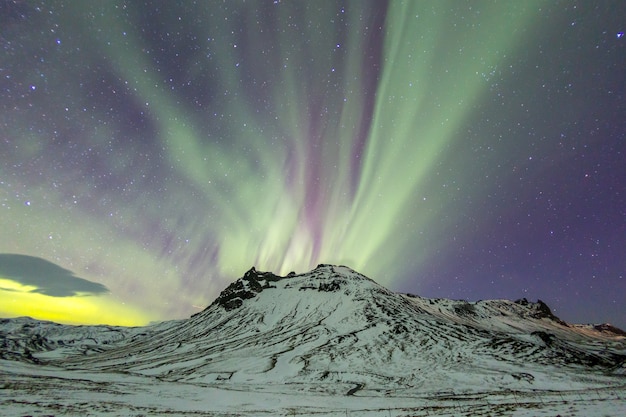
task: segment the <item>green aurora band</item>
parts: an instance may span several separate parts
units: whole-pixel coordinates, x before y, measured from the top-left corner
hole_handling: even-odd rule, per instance
[[[32,240],[18,248],[23,253],[35,251],[48,259],[73,260],[65,266],[109,287],[125,301],[154,312],[154,320],[189,314],[190,305],[206,305],[224,286],[250,266],[277,272],[306,271],[321,262],[346,264],[385,284],[414,271],[434,254],[456,218],[458,191],[471,186],[471,171],[461,179],[441,169],[444,162],[456,161],[463,139],[462,128],[489,87],[484,75],[502,65],[502,58],[530,40],[539,2],[498,2],[480,6],[480,13],[459,2],[390,1],[385,15],[373,6],[381,3],[348,2],[344,7],[328,0],[313,3],[291,2],[256,7],[244,2],[198,3],[193,9],[177,15],[174,4],[163,8],[159,30],[165,44],[185,46],[175,64],[160,62],[159,51],[150,46],[138,23],[122,16],[123,2],[71,2],[63,26],[83,37],[80,68],[107,67],[114,75],[107,93],[132,103],[146,128],[123,134],[103,108],[95,118],[74,120],[83,126],[84,146],[95,151],[109,178],[124,187],[111,187],[99,203],[80,209],[67,202],[71,215],[34,207],[24,208],[23,221],[32,223]],[[49,208],[66,202],[71,195],[89,197],[91,184],[82,185],[77,172],[90,170],[91,158],[67,175],[73,191],[59,190],[57,201],[48,201]],[[49,152],[43,135],[23,139],[32,148],[25,153],[31,159]],[[84,230],[89,230],[100,251],[86,250],[78,259],[70,254],[85,241]],[[79,109],[94,100],[79,91],[68,91]],[[65,241],[61,244],[36,239],[56,228]],[[78,76],[78,64],[58,76],[61,85]],[[33,195],[50,184],[23,184]],[[176,306],[167,304],[174,294],[185,303]],[[7,219],[0,226],[19,232]],[[452,185],[442,192],[441,180]],[[11,243],[3,241],[1,249],[7,251]],[[195,89],[197,100],[188,98]],[[105,223],[103,213],[112,213]]]

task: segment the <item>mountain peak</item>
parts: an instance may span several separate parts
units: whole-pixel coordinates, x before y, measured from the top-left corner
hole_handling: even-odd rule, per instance
[[[269,272],[259,272],[254,266],[245,273],[243,277],[233,282],[225,289],[221,293],[217,298],[207,309],[210,309],[213,305],[218,305],[228,311],[241,307],[244,300],[256,297],[256,295],[264,290],[272,287],[271,282],[275,282],[285,278]]]
[[[294,279],[299,277],[304,279],[294,283],[300,291],[314,289],[323,292],[331,292],[338,291],[349,280],[365,280],[374,283],[374,281],[346,266],[340,265],[320,264],[308,273],[298,274],[291,272],[285,276],[280,276],[270,272],[259,271],[253,266],[240,278],[229,285],[207,309],[217,305],[229,312],[242,306],[245,300],[253,299],[260,293],[267,289],[276,288],[275,283],[280,281]],[[287,285],[291,289],[294,285]]]
[[[552,313],[552,309],[544,302],[542,300],[538,299],[536,303],[530,302],[526,298],[522,298],[515,301],[516,304],[524,306],[529,308],[532,312],[531,317],[535,318],[540,319],[544,318],[552,320],[564,326],[568,326],[568,324]]]

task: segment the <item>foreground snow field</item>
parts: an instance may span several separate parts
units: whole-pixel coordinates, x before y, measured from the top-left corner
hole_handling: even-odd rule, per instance
[[[347,267],[321,265],[310,273],[281,277],[252,269],[231,285],[205,310],[189,318],[141,328],[101,326],[65,326],[23,318],[0,321],[0,416],[425,416],[626,416],[626,334],[609,326],[574,326],[559,320],[542,302],[495,300],[475,302],[430,299],[393,293]]]
[[[626,409],[626,387],[609,380],[595,381],[585,388],[573,389],[565,386],[557,390],[528,389],[520,390],[480,391],[480,380],[476,381],[477,389],[470,393],[447,391],[398,390],[384,393],[361,390],[352,395],[345,395],[353,387],[348,384],[240,384],[228,386],[217,384],[203,385],[162,381],[155,378],[118,373],[70,371],[15,362],[1,361],[0,378],[2,382],[0,404],[1,415],[6,417],[29,416],[370,416],[596,416],[623,416]]]

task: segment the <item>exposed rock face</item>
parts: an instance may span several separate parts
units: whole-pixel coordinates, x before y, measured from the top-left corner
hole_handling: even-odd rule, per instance
[[[216,304],[221,306],[227,311],[233,310],[242,306],[244,300],[252,298],[265,289],[272,287],[270,282],[275,282],[284,278],[269,272],[259,272],[253,267],[246,272],[242,278],[230,284],[209,307]]]
[[[529,301],[525,298],[515,300],[515,303],[524,306],[528,307],[532,311],[530,315],[531,317],[539,319],[546,318],[554,321],[562,325],[568,326],[566,325],[568,324],[553,314],[549,306],[541,300],[539,300],[535,303]]]
[[[594,329],[599,331],[620,336],[626,336],[626,332],[625,331],[605,322],[604,324],[600,324],[596,325],[593,326]]]

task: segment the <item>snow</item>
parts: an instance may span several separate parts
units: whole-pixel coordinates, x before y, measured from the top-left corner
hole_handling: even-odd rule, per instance
[[[78,327],[36,323],[25,318],[0,322],[1,357],[9,360],[0,360],[0,408],[3,416],[46,415],[138,416],[142,415],[335,416],[434,416],[543,415],[618,416],[626,409],[626,381],[623,375],[626,344],[624,336],[589,326],[572,326],[550,317],[540,303],[494,300],[471,303],[394,294],[347,267],[323,265],[310,272],[281,279],[252,270],[245,275],[241,286],[232,286],[223,303],[241,295],[240,307],[222,306],[219,298],[210,307],[186,320],[167,322],[145,328]]]
[[[194,384],[165,381],[150,377],[123,373],[69,371],[52,367],[44,367],[9,361],[0,361],[0,381],[2,388],[0,407],[3,416],[45,415],[64,416],[174,416],[191,415],[214,416],[232,415],[245,416],[346,416],[480,416],[501,415],[520,416],[555,415],[582,416],[621,416],[626,408],[626,391],[624,385],[589,388],[562,386],[557,390],[519,390],[477,391],[469,393],[441,390],[425,394],[409,389],[390,390],[384,393],[361,390],[350,396],[344,395],[354,384],[234,384],[227,386],[216,384]],[[481,384],[468,376],[468,383]]]

